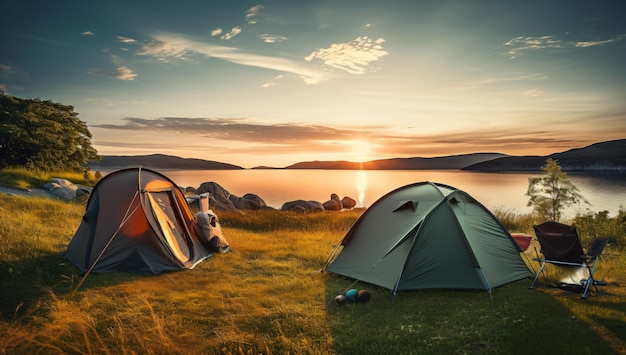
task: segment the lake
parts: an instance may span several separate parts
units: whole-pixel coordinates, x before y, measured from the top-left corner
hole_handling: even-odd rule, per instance
[[[300,199],[326,202],[332,193],[336,193],[339,197],[349,196],[357,201],[358,206],[367,207],[385,194],[396,188],[416,182],[429,181],[447,184],[467,192],[489,209],[502,208],[520,213],[528,213],[532,209],[526,206],[528,199],[525,195],[528,185],[528,178],[541,175],[526,173],[484,173],[455,170],[369,170],[365,171],[345,170],[283,170],[248,169],[244,170],[159,170],[181,187],[198,187],[201,183],[213,181],[219,184],[232,194],[239,196],[249,193],[257,194],[270,206],[278,209],[286,202]],[[608,174],[568,173],[570,179],[592,206],[581,204],[565,211],[566,217],[572,217],[577,213],[595,212],[608,210],[611,216],[615,216],[622,205],[626,205],[626,174]]]

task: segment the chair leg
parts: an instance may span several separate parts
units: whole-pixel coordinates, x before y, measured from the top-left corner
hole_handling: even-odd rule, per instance
[[[582,299],[586,299],[590,293],[590,289],[591,285],[593,285],[596,292],[600,291],[599,290],[597,286],[596,282],[594,278],[594,274],[598,261],[597,257],[593,263],[593,269],[587,262],[586,264],[589,275],[587,281],[586,279],[585,288],[583,293],[581,296]]]
[[[545,266],[545,262],[540,262],[541,265],[530,286],[529,285],[529,289],[533,290],[532,289],[534,288],[534,285],[538,279],[541,273]]]

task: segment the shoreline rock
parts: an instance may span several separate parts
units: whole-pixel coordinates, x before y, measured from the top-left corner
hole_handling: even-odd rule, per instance
[[[192,204],[198,200],[200,194],[209,193],[209,207],[215,210],[239,212],[251,210],[277,210],[269,205],[258,195],[251,193],[247,193],[242,196],[233,195],[226,189],[217,183],[212,181],[202,183],[197,189],[190,187],[182,188],[185,192],[191,194],[188,198],[188,202]],[[305,213],[329,211],[340,211],[344,209],[353,209],[356,205],[356,201],[347,196],[340,200],[338,195],[333,193],[330,200],[323,203],[316,201],[295,200],[286,202],[281,206],[280,211],[292,211],[301,213]]]
[[[261,197],[250,192],[242,196],[235,196],[216,182],[204,182],[197,189],[192,187],[180,188],[188,195],[187,200],[190,205],[197,204],[199,200],[199,194],[209,193],[209,205],[213,210],[238,212],[260,210],[277,210],[267,204]],[[91,194],[93,187],[74,184],[66,179],[58,178],[51,178],[50,182],[46,183],[43,189],[31,189],[25,190],[0,186],[0,193],[17,196],[36,197],[44,197],[69,201],[86,198]],[[284,211],[292,211],[302,213],[307,213],[329,211],[338,211],[355,208],[356,204],[355,200],[347,196],[340,199],[336,193],[332,193],[329,200],[323,203],[316,201],[297,200],[285,202],[279,210]]]

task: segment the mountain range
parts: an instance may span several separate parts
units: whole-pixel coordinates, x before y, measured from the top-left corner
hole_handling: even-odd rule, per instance
[[[120,169],[140,166],[152,169],[198,170],[226,170],[243,169],[242,167],[230,164],[200,159],[188,158],[183,158],[161,154],[154,154],[150,155],[124,156],[103,156],[102,160],[98,161],[90,161],[88,165],[91,170],[105,169],[106,170]]]
[[[491,172],[522,171],[540,171],[545,164],[546,159],[551,158],[558,161],[563,171],[626,171],[626,139],[621,139],[592,144],[586,147],[573,149],[544,156],[514,156],[498,153],[478,153],[428,158],[420,157],[383,159],[364,162],[336,161],[315,161],[301,162],[281,168],[265,167],[258,167],[254,169],[313,169],[342,170],[466,170]],[[105,156],[99,161],[92,161],[87,165],[93,170],[103,169],[109,170],[140,166],[155,169],[197,170],[228,170],[245,169],[237,165],[200,159],[184,158],[160,154],[124,156]]]
[[[558,153],[554,153],[546,156],[509,156],[481,162],[461,168],[462,170],[483,171],[487,172],[522,171],[538,171],[545,165],[545,161],[549,158],[557,160],[563,171],[613,171],[626,172],[626,139],[621,139],[596,143],[583,148],[577,148]]]

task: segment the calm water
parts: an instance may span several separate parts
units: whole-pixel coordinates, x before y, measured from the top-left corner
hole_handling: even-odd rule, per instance
[[[302,199],[323,202],[329,199],[332,193],[336,193],[339,197],[348,196],[356,200],[359,206],[368,206],[385,194],[396,188],[416,182],[429,181],[447,184],[467,192],[488,208],[492,209],[500,207],[522,213],[531,212],[530,208],[526,206],[528,199],[524,194],[528,185],[528,178],[536,175],[524,173],[479,173],[454,170],[379,171],[325,170],[164,170],[160,171],[180,186],[198,187],[201,183],[214,181],[235,195],[242,196],[247,193],[252,193],[261,197],[269,206],[280,208],[284,202]],[[608,210],[613,217],[622,205],[626,206],[626,174],[591,175],[569,173],[570,179],[587,199],[591,202],[591,206],[582,204],[566,211],[566,215],[573,216],[578,212],[597,211]]]

